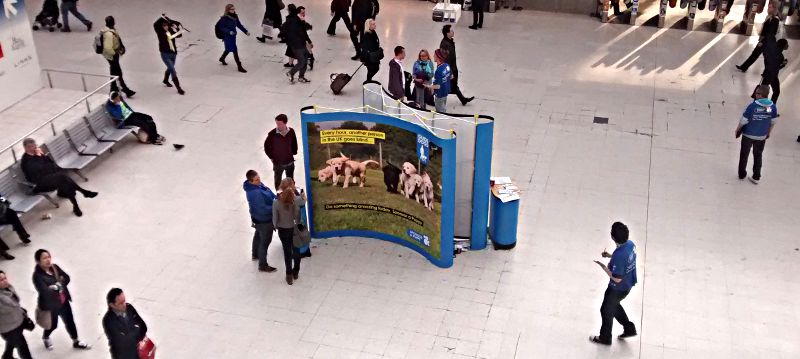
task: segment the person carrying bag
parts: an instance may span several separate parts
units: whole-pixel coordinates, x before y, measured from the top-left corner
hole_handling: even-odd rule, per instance
[[[272,207],[273,213],[272,217],[274,229],[276,228],[283,248],[286,273],[286,282],[290,285],[299,278],[300,262],[302,257],[298,248],[302,247],[307,243],[303,232],[308,233],[304,226],[301,225],[304,230],[302,231],[296,226],[301,223],[300,211],[300,207],[304,205],[306,200],[305,193],[301,193],[297,197],[294,180],[289,177],[282,179],[280,186],[280,192]]]

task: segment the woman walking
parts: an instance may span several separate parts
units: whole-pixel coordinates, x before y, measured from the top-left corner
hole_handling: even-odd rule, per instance
[[[265,5],[266,7],[262,23],[262,36],[256,38],[259,42],[265,43],[267,39],[272,40],[273,29],[280,29],[283,23],[281,12],[284,6],[282,0],[265,0]]]
[[[367,68],[367,78],[365,83],[373,81],[374,75],[378,73],[380,66],[380,62],[384,57],[383,50],[380,46],[380,42],[377,34],[375,30],[376,26],[376,22],[375,19],[368,19],[366,25],[366,30],[361,37],[360,41],[361,51],[361,60]]]
[[[277,228],[279,238],[282,244],[283,249],[286,273],[286,280],[287,284],[292,285],[294,280],[299,278],[301,255],[298,249],[294,247],[293,238],[296,224],[301,223],[300,211],[300,207],[304,205],[306,200],[305,193],[302,193],[298,196],[295,195],[296,188],[293,179],[288,177],[281,180],[280,192],[272,207],[273,215],[272,214],[274,228]]]
[[[14,288],[10,283],[5,273],[0,270],[0,335],[5,342],[5,348],[2,355],[3,359],[12,359],[15,348],[21,359],[32,359],[32,357],[23,333],[24,329],[24,323],[27,317],[27,312],[20,304],[20,299]]]
[[[35,252],[35,259],[37,263],[33,276],[33,283],[39,295],[38,300],[38,306],[40,310],[49,311],[51,314],[51,327],[44,330],[43,339],[46,350],[53,350],[53,345],[50,336],[57,327],[58,323],[58,318],[61,317],[73,342],[73,348],[86,350],[91,348],[91,346],[79,340],[71,306],[72,297],[67,286],[70,283],[71,277],[59,267],[52,262],[52,257],[48,250],[40,249]]]
[[[426,102],[427,88],[430,84],[434,74],[435,66],[431,60],[427,50],[424,49],[419,52],[418,59],[414,64],[412,69],[414,80],[415,104],[422,109],[426,109]]]
[[[234,4],[227,4],[225,7],[225,12],[218,22],[217,25],[223,36],[222,39],[224,43],[224,51],[219,60],[223,65],[227,65],[225,60],[229,53],[233,53],[234,58],[239,72],[243,73],[247,72],[242,66],[238,53],[238,49],[236,41],[237,32],[237,28],[244,32],[247,36],[251,36],[249,32],[242,24],[239,19]]]
[[[174,87],[169,81],[170,75],[179,95],[184,95],[185,91],[181,88],[175,67],[177,56],[177,49],[175,39],[182,36],[184,30],[180,28],[180,24],[162,15],[153,25],[158,39],[161,58],[167,68],[164,73],[163,84],[168,87]]]

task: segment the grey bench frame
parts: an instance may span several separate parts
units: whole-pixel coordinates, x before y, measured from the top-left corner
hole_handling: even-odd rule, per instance
[[[135,126],[128,126],[119,128],[104,108],[99,108],[83,118],[93,136],[100,142],[119,142],[126,136],[129,134],[136,136],[135,132],[132,130],[136,128]]]
[[[21,178],[21,174],[14,169],[13,166],[0,171],[0,191],[11,203],[11,209],[21,213],[28,212],[41,202],[47,200],[57,208],[60,206],[48,193],[40,193],[36,194],[32,193],[33,185],[25,181]]]
[[[80,154],[83,155],[91,155],[98,156],[103,154],[108,151],[113,153],[113,147],[116,142],[100,142],[91,132],[87,124],[83,121],[78,121],[62,131],[63,132],[72,148]]]
[[[46,143],[41,145],[42,150],[60,167],[64,169],[73,171],[77,175],[85,181],[89,179],[79,172],[98,157],[95,155],[83,155],[76,150],[70,145],[68,139],[62,135],[53,138]]]

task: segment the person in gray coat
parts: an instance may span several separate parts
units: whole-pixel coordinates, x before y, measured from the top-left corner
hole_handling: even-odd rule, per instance
[[[294,231],[297,224],[301,223],[300,211],[300,207],[305,204],[306,198],[305,193],[301,192],[299,196],[295,194],[296,190],[294,179],[286,177],[281,181],[280,192],[277,199],[273,201],[272,212],[273,227],[277,229],[279,238],[282,244],[286,271],[286,280],[287,284],[292,285],[294,280],[298,279],[299,275],[301,256],[299,249],[295,248],[293,244]]]
[[[2,355],[3,359],[12,359],[14,348],[22,359],[32,359],[32,357],[23,333],[24,327],[24,322],[27,316],[26,311],[20,304],[20,299],[4,272],[0,270],[0,335],[5,342],[5,349]]]

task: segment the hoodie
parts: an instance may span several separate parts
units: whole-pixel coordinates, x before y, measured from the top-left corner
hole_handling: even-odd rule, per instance
[[[248,201],[251,220],[255,223],[268,223],[272,222],[272,207],[273,201],[278,198],[269,188],[262,183],[259,185],[254,185],[248,181],[244,181],[243,186]]]
[[[765,140],[769,132],[770,127],[776,122],[778,114],[775,104],[769,98],[763,98],[755,101],[748,106],[744,112],[741,121],[743,135],[754,140]]]

